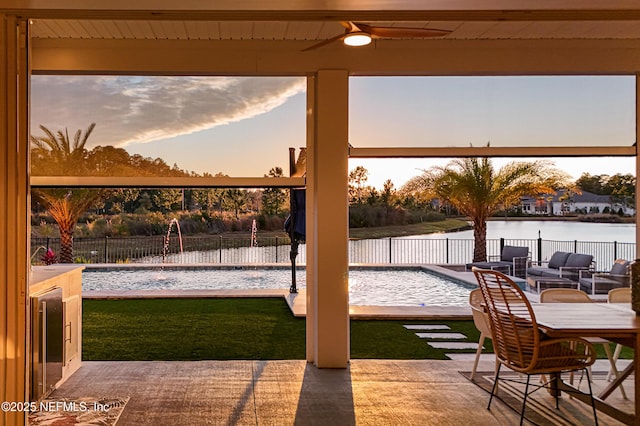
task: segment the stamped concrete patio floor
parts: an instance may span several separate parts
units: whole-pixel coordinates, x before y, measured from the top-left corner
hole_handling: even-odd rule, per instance
[[[80,370],[51,395],[55,398],[95,397],[131,397],[117,425],[357,425],[510,425],[518,423],[519,415],[499,401],[495,401],[490,412],[486,408],[488,394],[462,376],[458,371],[469,370],[472,358],[464,357],[460,360],[437,361],[427,360],[352,360],[349,369],[319,369],[301,360],[269,361],[122,362],[84,362]],[[561,407],[574,406],[585,424],[592,424],[593,420],[588,407],[564,397]],[[492,356],[483,357],[482,367],[491,372],[493,363]],[[605,415],[599,417],[601,424],[612,424]]]

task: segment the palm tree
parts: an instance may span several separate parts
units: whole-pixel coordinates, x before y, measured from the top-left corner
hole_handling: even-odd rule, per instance
[[[92,123],[82,135],[82,131],[78,129],[75,134],[72,142],[69,137],[68,130],[53,132],[43,125],[39,126],[46,136],[31,136],[31,142],[32,148],[31,152],[32,169],[34,174],[45,175],[82,175],[87,167],[86,157],[87,153],[86,146],[87,141],[92,132],[95,127],[96,123]]]
[[[34,194],[39,201],[47,210],[58,225],[60,236],[60,256],[59,258],[61,263],[73,263],[73,236],[76,225],[82,214],[86,212],[97,200],[103,196],[105,190],[97,189],[75,188],[43,188],[34,190]]]
[[[89,136],[95,127],[93,122],[87,129],[83,136],[80,129],[75,133],[73,141],[71,141],[67,130],[54,133],[41,124],[40,129],[47,135],[42,137],[31,136],[33,168],[40,174],[57,175],[86,175],[88,171],[86,158],[87,152],[85,147]],[[95,202],[105,194],[106,189],[66,188],[40,188],[33,191],[34,196],[52,216],[59,226],[61,251],[60,256],[61,263],[73,263],[73,236],[76,225],[81,215]]]
[[[464,215],[470,218],[474,231],[474,247],[473,262],[486,261],[486,245],[487,219],[502,209],[506,209],[519,205],[523,196],[553,193],[560,187],[568,185],[569,175],[552,167],[552,163],[544,161],[524,162],[512,162],[496,171],[488,157],[455,159],[446,166],[438,166],[426,171],[419,177],[410,182],[413,187],[428,192],[431,196],[451,205]]]

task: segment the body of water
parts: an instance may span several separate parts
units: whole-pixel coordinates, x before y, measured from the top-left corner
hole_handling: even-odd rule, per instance
[[[569,241],[620,242],[635,243],[635,236],[636,228],[635,224],[603,223],[594,223],[570,221],[533,221],[507,220],[505,221],[488,221],[487,226],[487,239],[535,239],[539,237],[546,240]],[[466,239],[473,239],[473,230],[457,232],[420,235],[402,238],[414,238],[437,239],[447,238]]]
[[[141,268],[137,269],[129,269],[125,268],[102,270],[84,270],[83,275],[83,291],[120,290],[214,290],[237,289],[288,289],[291,284],[291,271],[287,269],[238,268],[234,269],[182,269],[178,268],[162,269]],[[471,286],[426,271],[394,269],[375,270],[357,269],[349,272],[349,299],[351,305],[394,306],[467,306]],[[306,287],[305,271],[300,271],[297,275],[297,286],[302,289]]]
[[[608,270],[616,259],[622,258],[630,260],[636,259],[635,246],[635,224],[590,223],[569,221],[531,221],[510,220],[488,222],[487,253],[492,256],[500,255],[500,238],[504,238],[507,244],[529,247],[532,260],[548,260],[555,251],[565,251],[592,254],[595,260],[598,270]],[[430,234],[388,238],[356,240],[349,241],[349,264],[465,264],[472,261],[474,243],[472,230],[459,232]],[[246,247],[209,251],[193,251],[182,253],[172,253],[166,257],[167,263],[197,264],[206,263],[239,264],[289,263],[289,246],[266,246],[264,247]],[[306,245],[300,244],[297,262],[303,265],[306,261]],[[141,263],[160,263],[162,259],[157,256],[139,259]],[[542,244],[538,246],[538,236],[542,237]]]

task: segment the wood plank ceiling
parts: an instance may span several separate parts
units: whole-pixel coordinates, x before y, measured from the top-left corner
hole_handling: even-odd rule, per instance
[[[87,20],[65,19],[37,19],[32,21],[32,37],[43,39],[105,39],[180,40],[274,40],[316,41],[328,39],[345,31],[340,22],[292,21],[185,21],[155,20]],[[634,20],[600,21],[596,20],[578,21],[478,21],[456,22],[451,21],[431,22],[363,22],[369,25],[443,29],[453,31],[442,38],[454,40],[466,40],[587,39],[640,39],[640,21]]]

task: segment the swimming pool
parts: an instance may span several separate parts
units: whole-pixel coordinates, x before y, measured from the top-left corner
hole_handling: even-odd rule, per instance
[[[103,268],[93,269],[89,267],[83,273],[83,291],[122,290],[194,290],[247,289],[288,289],[291,284],[291,270],[284,268],[231,267],[227,268],[182,268],[178,267],[158,268]],[[421,269],[384,268],[365,269],[351,269],[349,273],[349,296],[351,305],[392,306],[468,306],[468,295],[473,286]],[[297,286],[301,289],[306,287],[305,270],[297,270]]]

